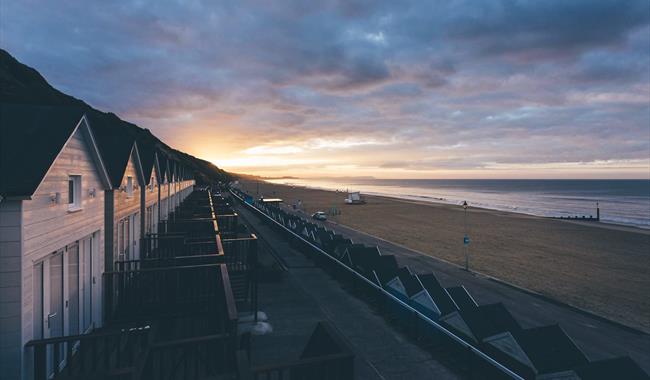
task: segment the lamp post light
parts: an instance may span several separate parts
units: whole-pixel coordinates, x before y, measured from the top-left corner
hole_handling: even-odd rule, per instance
[[[465,270],[469,272],[469,257],[468,248],[470,241],[467,231],[467,214],[468,204],[465,200],[462,205],[462,206],[464,210],[464,236],[463,241],[465,257]]]

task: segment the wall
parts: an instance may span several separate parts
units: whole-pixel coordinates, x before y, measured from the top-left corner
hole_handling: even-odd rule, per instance
[[[119,189],[114,189],[113,193],[114,199],[113,238],[113,246],[114,260],[118,260],[118,251],[119,247],[118,242],[118,229],[119,221],[128,216],[140,212],[140,190],[141,184],[137,172],[135,161],[135,154],[133,151],[129,158],[120,186],[126,189],[127,185],[127,179],[129,176],[133,178],[134,189],[132,194],[130,197],[127,191],[123,191]],[[139,220],[137,224],[139,227]]]
[[[20,369],[21,357],[21,339],[20,335],[21,327],[20,307],[21,291],[20,271],[21,267],[21,219],[22,201],[16,201],[2,200],[0,204],[0,373],[3,378],[18,378]]]
[[[150,181],[148,186],[144,190],[144,212],[146,216],[146,209],[153,206],[153,211],[150,216],[152,219],[151,223],[152,227],[152,232],[157,232],[157,227],[158,223],[157,219],[158,211],[158,199],[159,187],[157,175],[155,168],[152,171]],[[143,224],[147,229],[146,223],[147,221],[143,219]],[[150,188],[151,185],[154,188]]]

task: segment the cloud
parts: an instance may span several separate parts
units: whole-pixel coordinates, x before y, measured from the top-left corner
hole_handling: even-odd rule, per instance
[[[647,0],[611,1],[545,1],[503,0],[446,2],[417,0],[393,1],[342,0],[273,2],[248,1],[216,3],[205,1],[145,3],[140,1],[106,2],[67,1],[55,4],[28,1],[3,3],[0,15],[1,45],[22,61],[38,69],[55,86],[102,109],[113,111],[157,133],[168,143],[226,166],[240,164],[254,169],[256,163],[270,171],[316,171],[320,168],[374,168],[381,171],[488,170],[505,165],[530,165],[537,168],[553,162],[626,162],[650,156],[650,52],[650,16]]]

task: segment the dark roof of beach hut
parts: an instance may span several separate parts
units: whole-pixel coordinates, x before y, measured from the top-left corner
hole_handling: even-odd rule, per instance
[[[460,310],[474,308],[478,306],[464,286],[460,286],[450,287],[446,288],[447,291],[456,305]]]
[[[648,375],[642,370],[636,362],[627,356],[609,359],[594,361],[573,370],[577,373],[581,380],[603,380],[616,379],[639,380],[645,380],[649,379]]]
[[[398,265],[395,256],[391,255],[382,255],[377,259],[376,265],[374,269],[377,275],[382,286],[388,281],[392,279],[397,275]]]
[[[133,149],[135,141],[135,132],[132,125],[119,119],[116,115],[111,114],[89,113],[89,121],[113,187],[117,189],[120,185]],[[136,165],[140,165],[139,161]]]
[[[522,330],[515,330],[512,333],[516,340],[526,353],[540,374],[557,372],[571,369],[588,363],[588,359],[559,325],[549,325],[540,327]]]
[[[425,289],[426,289],[440,311],[442,316],[443,315],[450,313],[458,309],[450,295],[441,285],[433,273],[418,275],[418,277]]]
[[[494,304],[484,305],[473,308],[465,309],[461,309],[459,313],[472,332],[480,341],[488,337],[507,331],[511,332],[521,330],[521,328],[519,324],[502,303],[496,303]]]
[[[66,143],[84,115],[84,110],[78,107],[51,107],[27,105],[9,105],[3,104],[0,108],[0,194],[4,196],[30,196],[34,193],[59,153]]]
[[[407,293],[408,297],[412,297],[423,290],[423,288],[415,276],[413,275],[408,267],[403,267],[398,270],[397,274],[399,278]]]
[[[336,258],[341,259],[344,257],[346,251],[349,246],[353,245],[353,243],[348,239],[344,239],[346,240],[339,241],[335,246],[333,252],[333,254]]]

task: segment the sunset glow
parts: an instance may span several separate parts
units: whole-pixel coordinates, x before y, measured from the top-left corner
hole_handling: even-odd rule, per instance
[[[3,43],[18,59],[42,72],[56,87],[151,130],[168,143],[231,171],[270,176],[367,176],[405,178],[646,178],[650,177],[650,26],[646,1],[610,2],[470,2],[436,3],[411,0],[410,5],[392,2],[365,5],[327,2],[318,5],[294,6],[271,2],[244,2],[238,7],[218,7],[200,2],[149,7],[138,2],[108,3],[85,10],[80,18],[81,2],[35,6],[29,1],[2,4]],[[30,34],[29,44],[21,37]]]

